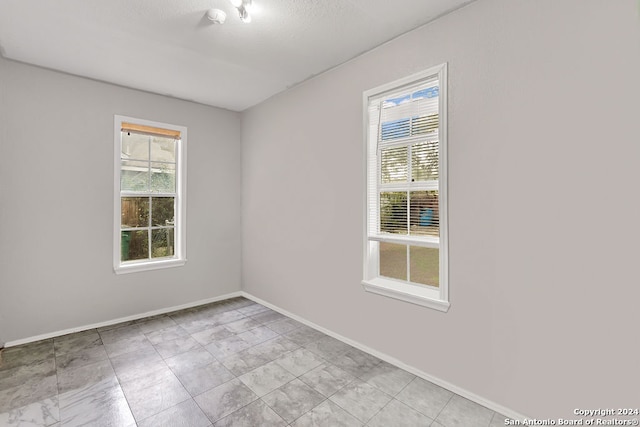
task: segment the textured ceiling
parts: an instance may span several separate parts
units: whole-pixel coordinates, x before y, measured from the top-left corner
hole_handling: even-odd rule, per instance
[[[242,23],[230,0],[0,0],[0,52],[4,57],[99,80],[238,111],[242,111],[295,84],[342,63],[395,37],[474,0],[254,0],[251,24]],[[213,25],[204,15],[212,7],[227,11],[227,22],[223,25]]]

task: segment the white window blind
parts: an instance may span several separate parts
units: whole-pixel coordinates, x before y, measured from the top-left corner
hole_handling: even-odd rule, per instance
[[[436,247],[439,240],[439,205],[438,201],[439,179],[439,82],[437,78],[431,78],[419,83],[377,96],[369,100],[369,132],[376,137],[370,139],[368,184],[369,190],[369,236],[374,239],[397,238],[401,236],[413,237],[411,241],[418,245]]]

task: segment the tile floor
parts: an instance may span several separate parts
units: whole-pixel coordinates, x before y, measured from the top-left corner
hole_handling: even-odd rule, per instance
[[[245,298],[235,298],[226,301],[5,349],[0,367],[0,426],[137,426],[141,427],[270,426],[358,426],[381,427],[420,426],[449,427],[494,427],[504,425],[504,417],[490,410]]]

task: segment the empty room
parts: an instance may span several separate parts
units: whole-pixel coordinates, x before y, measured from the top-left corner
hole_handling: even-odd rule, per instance
[[[493,427],[509,425],[637,425],[640,418],[640,196],[640,3],[636,0],[135,0],[0,0],[0,426],[160,426]]]

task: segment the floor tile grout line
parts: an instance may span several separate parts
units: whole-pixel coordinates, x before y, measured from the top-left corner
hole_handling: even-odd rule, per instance
[[[283,336],[285,335],[276,332],[279,336],[256,344],[252,346],[242,350],[240,351],[244,351],[257,346],[266,342],[277,339],[279,337],[282,337],[287,338]],[[272,410],[281,418],[283,418],[276,412],[275,408],[271,407],[267,402],[263,400],[263,397],[269,394],[270,393],[268,393],[263,396],[258,396],[258,399],[261,401],[268,407]],[[327,400],[329,400],[329,397],[325,397],[320,403],[302,414],[292,422],[294,422],[299,418],[303,416],[307,413],[311,411],[321,404]],[[281,357],[287,354],[291,353],[295,350],[290,350],[273,359],[266,363],[270,363],[273,362],[277,360]],[[277,388],[274,391],[283,386],[290,383],[291,382],[296,379],[298,379],[303,375],[307,373],[306,371],[305,373],[299,376],[293,377],[295,378]],[[314,355],[318,356],[319,357],[323,360],[323,364],[328,363],[330,363],[327,359],[321,356],[314,353]],[[249,373],[258,369],[265,365],[261,365],[260,367],[257,367],[251,370],[246,372],[245,374]],[[350,383],[354,381],[355,380],[351,380],[351,381],[340,388],[340,389],[336,390],[336,392],[345,387]],[[241,408],[237,409],[239,410],[243,408],[256,401],[257,400],[254,400]],[[309,344],[315,342],[323,338],[325,337],[323,337],[316,340],[312,341],[306,344]],[[301,345],[295,344],[299,346],[298,347],[297,349],[304,348],[304,346],[300,346]],[[239,379],[239,375],[234,377]],[[308,386],[309,385],[303,382],[304,384]],[[214,423],[218,421],[220,420],[215,420]],[[206,393],[208,391],[206,391],[202,393]],[[285,421],[286,422],[287,421],[283,419],[283,421]],[[344,408],[340,408],[343,409],[344,411]],[[291,423],[287,424],[290,425]],[[217,357],[216,360],[218,360]],[[221,360],[220,363],[222,363]],[[232,414],[227,415],[228,416]],[[250,317],[252,316],[247,316]]]
[[[451,401],[456,394],[454,393],[452,393],[452,394],[447,401],[438,412],[436,416],[433,419],[433,423],[437,422],[440,424],[439,420],[438,422],[437,420],[440,415]]]
[[[136,426],[138,425],[138,422],[135,417],[133,413],[133,409],[122,387],[122,383],[119,376],[117,375],[115,367],[111,358],[107,352],[107,356],[115,377],[123,397],[124,397],[125,401],[127,404],[127,406]]]
[[[61,424],[62,424],[62,417],[60,405],[60,386],[57,365],[57,360],[55,348],[55,342],[56,341],[52,340],[53,352],[54,370],[56,377],[56,399],[58,410],[58,418],[57,422]]]
[[[274,319],[269,317],[270,309],[263,306],[259,308],[257,303],[243,304],[239,299],[237,304],[217,305],[220,303],[205,304],[201,310],[195,310],[187,309],[165,314],[161,316],[151,316],[151,318],[139,319],[135,322],[126,324],[100,332],[97,327],[83,332],[97,333],[101,344],[105,349],[106,359],[116,379],[120,393],[125,399],[130,412],[133,416],[132,406],[124,391],[122,377],[116,373],[114,358],[121,355],[113,356],[106,351],[106,347],[102,338],[104,333],[127,327],[134,327],[153,349],[153,353],[163,362],[163,366],[175,377],[182,388],[186,390],[185,383],[167,363],[167,359],[196,350],[204,351],[211,356],[211,363],[217,363],[233,376],[229,380],[208,389],[197,395],[187,392],[189,398],[175,404],[168,408],[164,408],[150,417],[172,408],[182,403],[190,400],[195,401],[196,397],[226,383],[271,363],[276,362],[280,359],[298,350],[302,349],[312,352],[320,364],[297,375],[285,368],[294,377],[290,380],[266,394],[257,398],[228,414],[228,416],[244,408],[258,400],[275,412],[275,408],[268,405],[264,399],[265,396],[297,379],[316,392],[319,392],[312,386],[301,379],[310,372],[320,366],[333,367],[341,370],[352,376],[351,380],[335,390],[328,396],[319,393],[323,398],[317,404],[300,415],[289,424],[290,425],[329,400],[337,407],[359,420],[359,418],[331,399],[342,390],[355,382],[360,381],[391,398],[363,423],[369,423],[394,400],[407,404],[396,398],[420,377],[415,376],[395,392],[386,390],[390,387],[382,388],[368,381],[374,378],[365,379],[368,373],[374,370],[384,362],[376,357],[377,362],[361,371],[353,371],[341,367],[344,363],[339,363],[340,359],[355,347],[344,344],[348,346],[345,350],[332,353],[321,347],[316,347],[322,350],[317,352],[310,349],[312,344],[333,337],[312,328],[309,332],[312,338],[308,341],[304,338],[306,331],[300,335],[295,341],[288,337],[305,325],[301,324],[290,330],[278,331],[269,327],[269,325],[279,321],[296,320],[285,316]],[[155,344],[148,339],[151,334],[173,327],[178,327],[185,331],[185,338],[195,339],[193,335],[205,330],[219,327],[229,332],[230,336],[223,338],[216,338],[204,344],[196,339],[197,346],[184,352],[165,357],[159,351],[159,344],[173,340],[162,340]],[[240,350],[229,353],[223,357],[215,355],[205,347],[228,338],[234,337],[257,328],[264,328],[275,333],[272,337],[254,342],[245,341],[249,346]],[[267,361],[240,375],[235,373],[243,370],[232,371],[222,362],[244,352],[250,353],[254,349],[262,345],[266,345],[258,351],[265,351],[268,356],[263,360]],[[56,396],[58,400],[58,410],[60,402],[61,380],[59,369],[61,361],[57,356],[55,337],[50,341],[53,348],[53,364],[56,377]],[[296,345],[294,349],[284,350],[289,347],[271,348],[266,344],[280,339],[285,339]],[[232,323],[249,320],[257,322],[245,330],[233,331],[228,325]],[[185,329],[183,325],[188,322],[196,322],[201,319],[205,324],[209,320],[212,324],[192,331]],[[452,393],[433,419],[433,423],[438,423],[437,419],[450,404],[456,394]],[[488,422],[489,425],[499,414],[491,410],[491,416]],[[174,324],[167,327],[163,320],[170,320]],[[412,406],[408,406],[425,416],[430,417]],[[187,320],[181,322],[190,314],[194,315]],[[59,355],[75,353],[71,350]],[[354,357],[350,359],[358,364],[358,359]],[[126,338],[116,339],[113,343],[126,339]],[[207,415],[207,419],[213,423],[220,420],[213,421]],[[62,421],[62,415],[58,413],[60,419],[58,423]],[[129,354],[136,350],[132,350],[123,354]],[[246,307],[245,313],[239,310]],[[82,347],[75,352],[83,351]],[[345,367],[351,367],[348,362]],[[257,317],[265,314],[264,318]],[[184,317],[177,316],[184,313]],[[235,320],[228,320],[236,316]],[[146,329],[140,325],[147,325]],[[183,337],[178,337],[173,339],[177,340]],[[319,333],[315,335],[312,330]],[[78,368],[86,366],[82,364]],[[222,317],[216,319],[217,315]],[[164,326],[156,329],[157,326]],[[93,348],[91,345],[86,348]],[[203,409],[198,405],[199,410]],[[173,313],[175,318],[171,317]],[[387,372],[383,370],[381,373]]]

